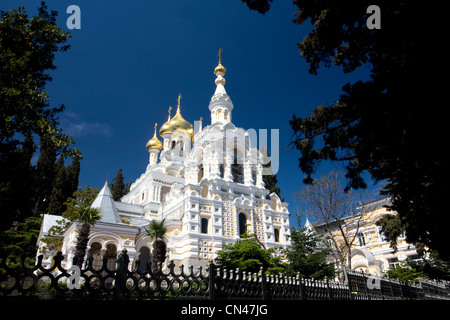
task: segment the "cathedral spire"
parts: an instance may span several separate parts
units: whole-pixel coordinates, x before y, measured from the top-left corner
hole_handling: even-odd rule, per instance
[[[225,124],[231,122],[231,112],[233,108],[233,104],[224,87],[226,83],[224,76],[226,72],[226,68],[222,64],[222,54],[223,50],[220,48],[218,52],[218,65],[214,68],[214,73],[216,77],[215,81],[216,87],[214,94],[211,99],[209,106],[209,110],[211,111],[211,123],[219,122]]]

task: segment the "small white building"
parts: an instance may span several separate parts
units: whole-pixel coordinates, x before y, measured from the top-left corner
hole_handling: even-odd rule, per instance
[[[219,58],[219,65],[214,69],[216,89],[210,101],[211,124],[202,128],[202,121],[196,122],[196,130],[181,116],[181,95],[179,95],[176,113],[173,117],[169,114],[168,121],[162,125],[159,131],[162,141],[158,140],[156,123],[154,135],[145,146],[149,152],[149,162],[145,171],[131,186],[130,192],[119,201],[114,201],[106,183],[91,206],[101,208],[102,218],[91,230],[86,257],[94,256],[94,264],[101,264],[102,257],[110,258],[111,264],[115,263],[116,256],[123,248],[127,248],[131,263],[137,259],[146,262],[151,258],[152,243],[145,230],[151,220],[165,220],[166,227],[167,261],[173,260],[177,265],[193,266],[206,265],[225,244],[237,241],[243,233],[254,233],[266,247],[288,247],[290,231],[288,204],[281,201],[278,195],[264,188],[263,175],[263,155],[252,143],[249,132],[232,124],[233,103],[225,90],[225,69]],[[64,239],[61,251],[66,258],[66,268],[71,266],[74,255],[79,224],[75,222],[63,233]],[[40,240],[55,220],[54,216],[45,215]],[[46,251],[46,260],[50,263],[53,252]]]

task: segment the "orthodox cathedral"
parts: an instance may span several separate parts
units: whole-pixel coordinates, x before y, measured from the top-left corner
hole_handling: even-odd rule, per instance
[[[205,266],[225,244],[236,242],[243,233],[254,234],[266,248],[275,247],[286,248],[290,243],[289,238],[290,230],[288,204],[281,201],[277,194],[264,188],[263,175],[265,156],[251,142],[249,131],[235,126],[232,122],[233,104],[225,89],[225,78],[226,69],[222,64],[219,50],[219,62],[214,71],[216,88],[209,103],[211,124],[202,128],[202,117],[194,126],[182,117],[181,96],[179,94],[176,114],[172,117],[170,108],[167,122],[160,127],[158,132],[156,123],[153,137],[145,144],[150,156],[145,172],[131,185],[129,193],[115,202],[106,182],[91,206],[101,209],[102,217],[91,230],[86,258],[94,257],[94,265],[101,266],[104,257],[114,266],[118,253],[127,248],[131,263],[138,259],[146,263],[151,258],[152,242],[145,229],[151,220],[164,220],[166,228],[167,262],[173,260],[176,265],[193,266]],[[54,250],[42,249],[45,244],[40,240],[38,254],[44,253],[44,261],[49,264],[56,250],[61,251],[65,257],[66,268],[70,268],[75,254],[76,238],[81,225],[74,221],[63,233],[64,240],[62,246]],[[45,215],[39,239],[47,236],[48,230],[61,216]]]

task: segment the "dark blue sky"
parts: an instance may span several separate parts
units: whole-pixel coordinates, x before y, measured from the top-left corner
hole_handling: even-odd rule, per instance
[[[46,2],[49,8],[59,12],[58,25],[66,30],[67,6],[74,4],[81,8],[81,30],[72,30],[71,50],[56,57],[57,70],[50,72],[54,79],[47,87],[52,106],[65,104],[66,109],[61,116],[61,126],[64,132],[74,137],[83,157],[79,184],[102,188],[108,172],[111,181],[121,167],[126,181],[134,181],[144,172],[149,159],[145,144],[152,136],[155,121],[160,125],[166,121],[168,106],[176,107],[178,93],[182,94],[181,109],[183,117],[191,123],[203,116],[205,125],[210,124],[209,101],[215,90],[214,75],[218,49],[223,47],[222,62],[227,69],[225,87],[234,104],[233,123],[246,129],[280,129],[280,150],[289,144],[293,132],[288,123],[293,116],[308,116],[312,109],[322,104],[329,104],[338,99],[343,85],[367,77],[369,68],[365,65],[352,74],[345,74],[337,67],[319,69],[319,76],[308,74],[308,65],[300,55],[297,44],[311,29],[311,25],[297,26],[292,21],[297,8],[289,1],[276,0],[269,12],[264,15],[251,11],[239,0],[204,0],[200,1],[170,0],[88,0],[54,0]],[[293,193],[301,188],[303,175],[298,166],[299,151],[288,149],[280,153],[279,185],[293,216],[295,211]],[[23,5],[32,16],[41,1],[2,0],[0,10],[8,10]]]

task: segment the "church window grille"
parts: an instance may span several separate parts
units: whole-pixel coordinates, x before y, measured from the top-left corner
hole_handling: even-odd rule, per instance
[[[244,213],[240,213],[239,216],[239,235],[246,234],[247,232],[247,218],[245,214]]]
[[[201,221],[201,233],[203,234],[207,234],[208,232],[208,222],[209,222],[207,218],[202,218]]]

